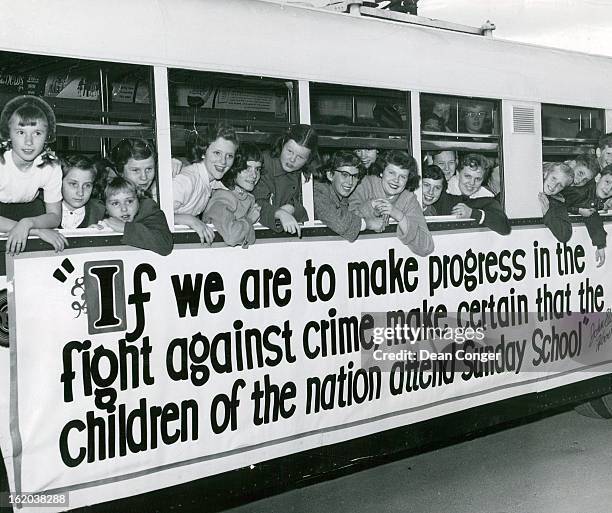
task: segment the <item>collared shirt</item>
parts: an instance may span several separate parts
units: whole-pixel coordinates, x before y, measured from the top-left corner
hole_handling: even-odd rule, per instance
[[[86,214],[86,208],[85,206],[72,210],[67,205],[63,200],[62,203],[62,218],[61,227],[64,229],[74,229],[79,227],[85,218]]]

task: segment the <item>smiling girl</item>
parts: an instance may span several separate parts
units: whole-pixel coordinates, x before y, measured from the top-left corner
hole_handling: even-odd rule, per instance
[[[416,162],[407,152],[394,150],[385,153],[383,157],[383,170],[380,176],[365,176],[349,199],[351,211],[366,219],[388,216],[398,222],[396,233],[399,239],[405,244],[416,254],[422,256],[430,254],[434,248],[434,243],[424,218],[422,210],[413,191],[418,187],[419,179]]]
[[[250,144],[245,144],[241,148],[232,168],[224,176],[222,182],[228,189],[215,189],[203,215],[204,220],[212,223],[222,237],[225,243],[230,246],[240,245],[245,248],[255,242],[255,232],[253,226],[259,219],[261,210],[252,193],[261,176],[263,161],[262,155],[258,148]]]
[[[0,232],[7,233],[6,252],[10,254],[17,254],[24,250],[29,234],[37,235],[42,239],[50,243],[58,252],[68,243],[60,233],[49,229],[59,227],[61,219],[61,199],[62,171],[54,154],[46,146],[55,140],[56,128],[56,120],[52,108],[43,100],[34,96],[19,96],[8,102],[4,107],[0,115]],[[43,191],[42,202],[39,196],[39,188]]]
[[[198,235],[202,243],[212,243],[214,236],[214,230],[200,219],[214,188],[222,188],[219,182],[225,174],[232,167],[238,147],[238,140],[233,129],[226,126],[219,126],[207,131],[206,140],[199,139],[189,145],[188,151],[191,165],[184,167],[173,178],[173,187],[175,223],[190,226]]]

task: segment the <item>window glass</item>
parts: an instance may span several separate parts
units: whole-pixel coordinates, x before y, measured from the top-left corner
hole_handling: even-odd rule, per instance
[[[56,114],[58,136],[56,146],[58,152],[79,152],[94,155],[102,153],[105,157],[114,143],[125,137],[154,138],[152,106],[150,97],[151,85],[151,70],[144,66],[108,63],[2,52],[0,63],[0,106],[16,95],[29,94],[40,96],[50,104]]]
[[[297,122],[297,87],[294,82],[285,80],[214,73],[177,69],[168,70],[173,155],[178,156],[184,155],[189,134],[204,131],[209,126],[221,123],[229,125],[237,131],[241,142],[250,142],[266,146],[270,144],[281,134],[285,133],[290,125]]]
[[[604,110],[584,107],[580,107],[542,104],[542,113],[543,158],[545,162],[556,162],[570,160],[578,154],[594,155],[599,137],[604,134],[605,116]]]
[[[420,103],[421,111],[421,128],[423,132],[444,133],[452,133],[478,136],[495,134],[499,134],[499,102],[494,100],[477,98],[464,98],[438,95],[422,94]]]
[[[542,131],[543,137],[547,137],[577,139],[585,139],[589,140],[598,139],[603,132],[604,120],[604,113],[602,109],[593,109],[581,107],[574,107],[554,105],[542,105]]]
[[[409,93],[398,91],[314,83],[310,87],[311,111],[311,122],[321,136],[320,145],[324,148],[341,148],[351,150],[363,147],[381,149],[402,149],[406,150],[410,148],[410,122]]]

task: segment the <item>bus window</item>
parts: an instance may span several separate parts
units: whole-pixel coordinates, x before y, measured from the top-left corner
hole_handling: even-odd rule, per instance
[[[240,142],[247,142],[256,144],[264,149],[270,146],[278,136],[286,132],[290,125],[297,123],[297,84],[288,80],[215,73],[178,69],[168,69],[170,108],[172,155],[178,158],[187,159],[186,150],[190,135],[204,134],[207,128],[213,125],[223,124],[231,126],[237,132]]]
[[[314,196],[315,218],[323,221],[336,233],[351,240],[359,233],[360,220],[344,212],[336,219],[334,212],[348,211],[348,201],[353,197],[361,175],[379,175],[383,172],[382,165],[384,152],[391,150],[411,151],[410,123],[410,92],[317,83],[310,83],[311,117],[312,124],[319,134],[320,171],[314,185]],[[341,200],[340,210],[328,209],[326,204]],[[367,228],[381,232],[386,225],[374,226],[368,222]]]
[[[500,134],[500,102],[494,99],[420,94],[421,121],[422,173],[422,193],[423,207],[426,215],[448,215],[449,213],[440,211],[440,204],[436,205],[440,196],[440,184],[451,194],[466,194],[457,188],[458,177],[454,176],[460,172],[461,163],[474,156],[484,157],[487,168],[481,190],[472,195],[490,195],[503,204],[503,191],[501,162],[502,158]],[[476,162],[478,158],[470,160]]]
[[[0,58],[0,107],[16,95],[29,94],[40,96],[50,104],[57,117],[57,136],[56,151],[61,154],[79,153],[107,157],[113,144],[124,138],[135,138],[154,139],[152,104],[150,100],[151,80],[150,69],[144,66],[121,64],[2,52]]]
[[[586,107],[564,106],[558,105],[542,104],[542,128],[543,162],[554,162],[573,161],[574,157],[581,154],[594,155],[598,140],[605,132],[604,127],[605,113],[603,109],[595,109]]]

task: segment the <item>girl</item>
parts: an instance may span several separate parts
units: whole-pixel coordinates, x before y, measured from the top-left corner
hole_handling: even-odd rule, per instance
[[[222,182],[228,190],[218,189],[214,190],[203,216],[204,220],[212,223],[227,245],[232,246],[240,245],[245,248],[255,242],[255,232],[253,226],[259,219],[261,209],[251,193],[260,179],[263,162],[262,154],[256,146],[248,144],[242,147],[231,169],[224,175]]]
[[[6,250],[8,254],[17,254],[24,250],[27,242],[28,235],[33,234],[52,244],[56,251],[62,250],[67,241],[60,233],[49,229],[58,227],[61,220],[61,194],[62,172],[54,154],[46,146],[55,140],[56,128],[56,120],[52,109],[44,100],[33,96],[19,96],[8,102],[0,114],[0,231],[7,233]],[[43,189],[43,201],[38,198],[39,189]]]
[[[90,201],[97,177],[97,172],[94,164],[89,158],[79,155],[72,155],[63,159],[61,164],[63,177],[62,184],[62,217],[61,228],[68,229],[86,228],[104,218],[105,209],[101,202],[94,200]]]
[[[157,201],[157,186],[155,181],[156,173],[156,153],[152,145],[142,139],[124,139],[111,150],[111,159],[114,164],[114,168],[117,173],[132,183],[142,192],[147,196]]]
[[[391,150],[384,155],[383,160],[384,167],[380,176],[368,176],[364,177],[349,200],[351,210],[365,219],[374,217],[393,218],[398,224],[396,233],[399,239],[411,249],[416,255],[425,256],[431,253],[434,248],[433,240],[427,226],[420,206],[413,191],[418,187],[419,181],[416,162],[407,152],[396,150]]]
[[[219,182],[232,166],[238,147],[238,142],[234,129],[224,126],[220,126],[207,131],[207,139],[198,137],[188,145],[189,160],[192,164],[183,168],[173,178],[173,185],[175,224],[187,225],[197,233],[202,243],[212,243],[214,236],[214,230],[199,218],[208,203],[213,189],[223,187]]]
[[[164,256],[171,253],[173,246],[173,239],[164,215],[155,201],[148,197],[131,182],[120,176],[110,180],[105,189],[105,205],[107,217],[94,226],[101,230],[105,228],[123,234],[122,243],[136,247],[153,251]]]
[[[347,151],[338,151],[333,157],[326,168],[317,172],[313,189],[315,217],[323,222],[333,231],[350,242],[355,241],[361,230],[368,229],[379,230],[383,227],[381,217],[371,218],[363,218],[349,210],[349,198],[366,172],[366,168],[359,156]]]
[[[278,232],[283,231],[301,236],[301,229],[298,223],[306,221],[308,217],[302,203],[301,176],[300,169],[308,180],[312,172],[310,165],[318,160],[317,150],[318,138],[314,129],[308,125],[297,125],[290,128],[287,134],[278,141],[270,155],[264,154],[264,165],[266,172],[255,189],[254,195],[261,208],[261,223],[266,226]]]

